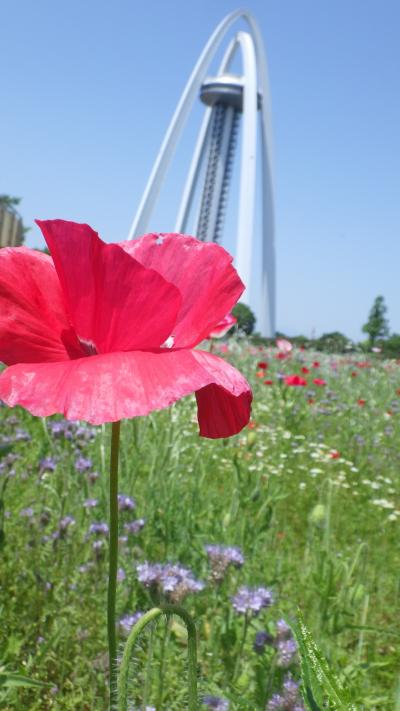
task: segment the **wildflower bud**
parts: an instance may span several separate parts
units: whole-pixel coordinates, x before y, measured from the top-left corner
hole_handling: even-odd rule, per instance
[[[325,524],[326,518],[326,506],[320,503],[313,508],[309,517],[310,522],[314,525],[318,527],[323,528]]]

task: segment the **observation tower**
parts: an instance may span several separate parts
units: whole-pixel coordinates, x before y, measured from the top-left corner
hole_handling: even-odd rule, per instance
[[[256,269],[260,271],[261,285],[255,303],[249,304],[257,314],[257,327],[262,335],[272,337],[275,333],[275,265],[273,195],[271,158],[272,147],[268,74],[263,42],[256,22],[247,11],[237,10],[226,17],[217,27],[204,48],[183,92],[165,136],[127,238],[132,239],[146,232],[163,182],[181,134],[196,100],[200,100],[205,105],[204,114],[178,208],[174,231],[192,234],[202,241],[222,242],[225,216],[234,160],[240,137],[241,145],[236,244],[234,256],[235,266],[246,287],[250,286]],[[222,61],[215,76],[207,76],[210,64],[229,31],[240,19],[246,23],[247,31],[238,31],[227,45]],[[261,229],[256,231],[256,180],[261,174]],[[231,72],[232,63],[240,50],[242,61],[241,75]],[[254,265],[254,244],[261,242],[261,258],[259,265]],[[261,172],[257,173],[257,157],[261,162]],[[242,300],[248,303],[245,291]]]

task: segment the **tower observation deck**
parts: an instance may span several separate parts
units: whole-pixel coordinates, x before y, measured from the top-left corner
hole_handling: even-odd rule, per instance
[[[237,138],[241,113],[243,112],[243,101],[244,83],[242,77],[232,74],[225,74],[212,78],[206,79],[200,89],[200,98],[203,103],[212,108],[209,129],[209,134],[205,149],[207,165],[206,169],[196,234],[199,240],[219,242],[223,228],[233,161],[237,145]],[[258,110],[261,105],[261,96],[258,91]]]
[[[253,303],[247,290],[242,298],[256,311],[258,329],[264,336],[273,336],[275,332],[275,268],[273,200],[271,159],[272,147],[268,75],[263,43],[258,27],[251,15],[239,9],[225,18],[211,36],[197,62],[181,97],[162,144],[129,234],[129,239],[133,239],[146,231],[152,212],[177,143],[193,105],[198,96],[206,108],[191,161],[178,210],[174,231],[191,233],[203,241],[222,242],[227,201],[240,129],[241,133],[241,147],[236,247],[234,262],[240,276],[247,288],[254,282],[253,248],[256,240],[261,242],[261,257],[256,268],[261,269],[261,285]],[[207,78],[207,70],[219,46],[230,28],[237,20],[245,20],[249,31],[239,31],[228,44],[217,74]],[[257,145],[260,149],[262,190],[261,195],[262,226],[260,235],[255,235],[256,169]],[[241,75],[231,73],[231,65],[237,51],[241,50],[243,70]],[[260,119],[260,140],[257,144],[258,116]],[[188,230],[190,217],[194,226]]]

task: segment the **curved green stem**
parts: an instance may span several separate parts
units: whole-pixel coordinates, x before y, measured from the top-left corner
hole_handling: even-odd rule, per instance
[[[123,653],[118,680],[118,711],[127,711],[128,705],[128,701],[127,697],[129,664],[133,650],[140,634],[146,626],[159,617],[164,614],[170,615],[175,614],[179,616],[184,622],[186,626],[188,634],[188,711],[198,711],[197,690],[197,650],[196,629],[194,621],[185,609],[176,605],[162,604],[160,607],[154,608],[143,615],[133,627],[128,637]]]
[[[118,466],[120,434],[120,421],[112,423],[109,493],[110,497],[109,559],[108,595],[107,602],[107,621],[109,656],[109,678],[110,700],[110,709],[115,709],[117,705],[117,652],[116,629],[115,611],[116,605],[116,595],[118,560]]]
[[[236,660],[233,677],[233,680],[236,681],[239,671],[242,656],[247,636],[248,628],[249,630],[250,618],[246,612],[244,623],[243,633],[239,649]]]

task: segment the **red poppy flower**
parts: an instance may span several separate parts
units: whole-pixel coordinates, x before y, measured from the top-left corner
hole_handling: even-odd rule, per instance
[[[289,386],[306,386],[308,381],[298,375],[290,375],[284,377],[284,383]]]
[[[333,459],[339,459],[341,455],[339,454],[341,453],[336,450],[332,450],[329,452],[329,456]]]
[[[304,374],[309,374],[310,371],[309,370],[307,367],[303,366],[301,369],[301,372]]]
[[[232,265],[230,256],[221,246],[181,235],[147,235],[135,241],[108,245],[87,225],[56,220],[38,222],[53,257],[23,247],[0,249],[0,360],[9,366],[0,376],[0,398],[11,406],[19,404],[35,415],[45,416],[60,412],[68,419],[81,419],[95,424],[143,415],[166,407],[190,393],[196,393],[200,434],[210,438],[226,437],[238,432],[248,423],[252,396],[249,385],[239,372],[217,356],[194,349],[233,307],[244,287]]]
[[[315,378],[314,380],[313,378],[313,383],[318,386],[325,386],[327,384],[325,380],[321,378]]]
[[[279,360],[283,360],[287,358],[288,358],[288,354],[287,354],[283,352],[278,352],[278,353],[274,355],[274,358]]]
[[[315,402],[314,398],[308,398],[307,402],[308,402],[309,405],[311,405],[315,403]]]
[[[353,371],[351,373],[351,377],[355,378],[356,377],[358,376],[357,372]]]
[[[258,368],[264,370],[268,368],[268,363],[264,361],[259,361],[257,365]]]
[[[269,379],[265,380],[264,379],[264,384],[269,386],[273,385],[273,381]]]
[[[359,399],[357,402],[357,404],[361,407],[365,406],[366,402],[366,400],[364,399]]]
[[[318,368],[320,367],[320,363],[319,361],[315,361],[312,363],[312,367],[314,368]]]

